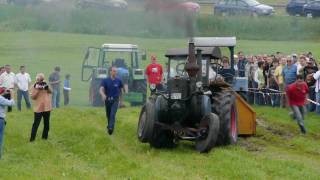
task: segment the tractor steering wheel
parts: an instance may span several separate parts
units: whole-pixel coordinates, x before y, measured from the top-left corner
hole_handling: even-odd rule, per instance
[[[176,71],[177,75],[181,75],[181,77],[184,73],[185,71],[184,67],[185,69],[185,62],[183,62],[176,65]]]
[[[221,64],[217,63],[212,63],[210,67],[217,73],[221,71],[223,68],[223,66]]]

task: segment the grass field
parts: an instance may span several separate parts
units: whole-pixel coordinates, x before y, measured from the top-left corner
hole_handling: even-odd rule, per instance
[[[16,33],[4,32],[0,32],[0,54],[1,64],[11,64],[15,73],[21,65],[26,65],[33,78],[37,72],[43,72],[47,75],[53,71],[54,66],[58,65],[62,67],[62,75],[69,73],[71,74],[72,91],[71,96],[71,104],[84,106],[88,104],[88,83],[80,81],[81,66],[86,48],[89,46],[99,46],[104,43],[129,43],[138,44],[141,48],[146,49],[149,54],[157,54],[161,62],[166,61],[164,54],[168,48],[179,47],[186,47],[187,39],[150,39],[127,37],[105,36],[56,33],[32,32],[20,32]],[[243,50],[246,54],[255,53],[274,53],[278,51],[290,54],[294,52],[298,53],[301,52],[312,51],[316,57],[320,57],[319,42],[282,41],[254,41],[240,40],[237,44],[237,50]],[[146,65],[148,62],[144,62]]]
[[[306,125],[310,133],[306,136],[300,135],[296,124],[287,117],[287,111],[269,108],[256,107],[259,116],[257,133],[256,137],[241,138],[238,145],[216,148],[208,154],[199,154],[194,149],[192,143],[182,142],[176,149],[162,150],[152,149],[148,145],[139,143],[136,137],[137,116],[139,112],[139,108],[129,108],[120,110],[115,133],[112,137],[105,134],[105,126],[104,113],[102,109],[84,108],[65,108],[53,111],[51,122],[51,128],[49,141],[40,140],[42,127],[38,129],[38,139],[33,143],[28,142],[29,135],[32,123],[32,112],[13,113],[8,116],[8,125],[6,129],[4,158],[0,162],[0,179],[139,179],[318,179],[320,175],[320,139],[319,130],[320,125],[319,118],[312,115],[306,119]]]
[[[248,138],[241,138],[238,145],[216,148],[208,154],[199,154],[194,149],[192,143],[182,142],[176,149],[168,150],[158,150],[150,148],[149,145],[139,143],[136,137],[136,131],[139,108],[128,108],[119,110],[116,130],[113,136],[107,136],[105,132],[105,120],[103,108],[88,108],[88,83],[80,82],[80,69],[84,52],[87,46],[99,46],[103,43],[134,43],[145,49],[150,53],[157,54],[161,62],[165,61],[163,55],[167,48],[174,47],[186,47],[186,39],[150,39],[126,37],[104,36],[57,33],[33,32],[22,32],[16,33],[0,32],[0,64],[11,64],[16,72],[19,65],[26,64],[33,78],[37,72],[43,72],[47,75],[51,72],[54,66],[58,65],[62,66],[62,74],[70,73],[72,77],[71,107],[64,107],[52,112],[50,136],[48,142],[40,139],[42,127],[38,130],[38,138],[34,144],[28,142],[33,116],[31,111],[9,114],[7,118],[8,124],[5,131],[5,148],[4,157],[0,162],[0,179],[318,179],[320,175],[320,122],[318,116],[311,115],[306,118],[306,126],[309,132],[307,136],[300,135],[296,123],[289,119],[287,110],[269,108],[265,107],[254,107],[258,114],[258,127],[256,136]],[[319,42],[271,41],[255,41],[239,40],[237,50],[243,50],[246,54],[255,53],[272,53],[279,51],[286,53],[312,51],[316,57],[320,57]]]

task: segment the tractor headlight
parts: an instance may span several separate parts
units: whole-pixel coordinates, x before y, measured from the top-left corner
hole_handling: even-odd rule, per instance
[[[200,80],[199,82],[196,82],[196,86],[197,88],[201,88],[203,84]]]

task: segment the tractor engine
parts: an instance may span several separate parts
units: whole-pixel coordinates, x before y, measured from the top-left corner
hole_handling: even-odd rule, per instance
[[[158,121],[171,124],[175,122],[182,122],[188,115],[186,99],[190,96],[189,85],[189,80],[186,78],[176,77],[178,78],[173,78],[168,80],[168,92],[167,97],[162,96],[158,96],[156,100],[156,103],[155,108],[157,113]]]

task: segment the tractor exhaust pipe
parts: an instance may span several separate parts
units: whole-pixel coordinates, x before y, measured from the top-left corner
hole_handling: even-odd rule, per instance
[[[197,63],[195,52],[195,46],[194,39],[192,38],[190,38],[189,45],[189,55],[187,59],[187,62],[185,66],[185,71],[188,73],[189,77],[193,78],[196,77],[200,68],[198,64]]]

